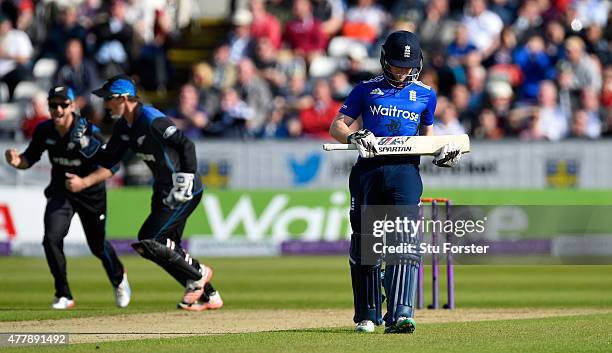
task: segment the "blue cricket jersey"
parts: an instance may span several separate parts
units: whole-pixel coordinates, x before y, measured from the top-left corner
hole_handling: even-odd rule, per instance
[[[414,136],[419,134],[419,125],[433,125],[437,96],[433,89],[419,81],[414,81],[400,90],[388,83],[384,76],[380,75],[370,80],[361,82],[353,89],[339,112],[356,120],[362,115],[364,129],[369,129],[376,137],[389,136]]]

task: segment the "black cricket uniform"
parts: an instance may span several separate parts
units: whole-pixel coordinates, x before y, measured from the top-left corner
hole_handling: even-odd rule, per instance
[[[65,172],[85,177],[98,169],[98,165],[82,156],[77,149],[72,147],[70,140],[70,132],[61,137],[51,119],[37,125],[32,139],[22,156],[31,166],[40,160],[41,156],[46,149],[52,165],[51,180],[44,192],[47,199],[44,221],[45,234],[43,240],[43,244],[48,264],[55,280],[56,297],[65,297],[72,299],[66,275],[66,261],[63,249],[63,239],[67,235],[73,215],[77,213],[81,221],[89,247],[93,254],[100,259],[113,286],[118,286],[123,278],[124,269],[112,246],[105,238],[106,208],[106,193],[105,182],[101,182],[79,192],[75,193],[68,191],[65,186]],[[97,133],[97,128],[90,124],[87,131],[88,136]],[[80,117],[73,115],[75,125]]]
[[[153,239],[165,245],[169,238],[176,244],[175,250],[184,255],[186,254],[180,245],[182,235],[187,219],[199,204],[202,197],[203,187],[200,177],[197,172],[197,161],[195,151],[195,146],[163,113],[151,106],[139,103],[136,109],[134,123],[130,126],[124,118],[118,119],[113,128],[112,136],[104,148],[99,149],[92,158],[103,166],[109,167],[118,163],[128,148],[147,164],[153,175],[154,179],[150,214],[140,229],[138,236],[138,240]],[[190,173],[195,174],[193,192],[193,199],[180,205],[174,209],[169,208],[162,201],[169,193],[173,186],[172,174],[177,172]],[[175,273],[170,273],[183,287],[187,281],[182,275]],[[199,262],[193,259],[191,265],[197,270],[201,269]]]

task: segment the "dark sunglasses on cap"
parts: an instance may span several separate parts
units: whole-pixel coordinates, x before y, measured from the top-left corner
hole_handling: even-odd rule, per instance
[[[62,107],[64,109],[68,108],[70,105],[70,103],[49,103],[48,105],[50,109],[57,109],[58,107]]]
[[[105,101],[107,102],[120,97],[128,95],[126,94],[113,94],[111,95],[110,95],[104,98],[104,102]]]

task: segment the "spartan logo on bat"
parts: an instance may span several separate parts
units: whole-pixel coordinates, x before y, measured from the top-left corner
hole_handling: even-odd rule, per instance
[[[390,123],[385,124],[385,125],[390,133],[395,135],[399,134],[400,130],[401,124],[400,120],[397,118],[391,118],[389,122]]]

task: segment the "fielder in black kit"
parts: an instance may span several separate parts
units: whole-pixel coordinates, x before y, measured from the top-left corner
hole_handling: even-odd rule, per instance
[[[137,243],[131,244],[141,256],[154,262],[163,268],[186,289],[178,308],[191,311],[198,311],[221,308],[223,302],[219,294],[210,283],[213,272],[211,268],[200,263],[189,255],[181,246],[182,234],[188,217],[198,206],[202,197],[203,187],[200,177],[197,172],[197,162],[194,145],[162,112],[151,106],[142,104],[137,96],[133,81],[125,75],[119,75],[108,80],[101,89],[96,90],[92,93],[103,98],[105,107],[116,120],[111,137],[106,146],[102,147],[99,141],[85,134],[85,123],[73,129],[71,140],[80,147],[83,155],[107,167],[112,166],[119,162],[128,148],[144,161],[152,172],[154,179],[150,214],[140,229]]]
[[[66,273],[66,260],[63,250],[63,241],[68,232],[73,215],[78,213],[91,252],[100,259],[114,288],[116,304],[120,307],[127,307],[130,301],[131,292],[125,271],[111,244],[105,238],[106,206],[106,195],[105,180],[112,176],[114,167],[104,168],[82,156],[70,141],[70,131],[80,120],[84,121],[83,128],[87,137],[97,134],[97,128],[81,119],[75,111],[74,95],[71,89],[65,86],[60,86],[50,89],[48,97],[48,104],[51,114],[51,119],[41,123],[36,127],[33,137],[26,150],[20,155],[15,148],[5,151],[6,162],[18,169],[28,169],[39,161],[46,149],[52,166],[50,183],[45,190],[47,202],[44,218],[44,232],[43,244],[47,261],[55,280],[55,297],[52,307],[56,309],[70,309],[75,305],[68,283]]]

